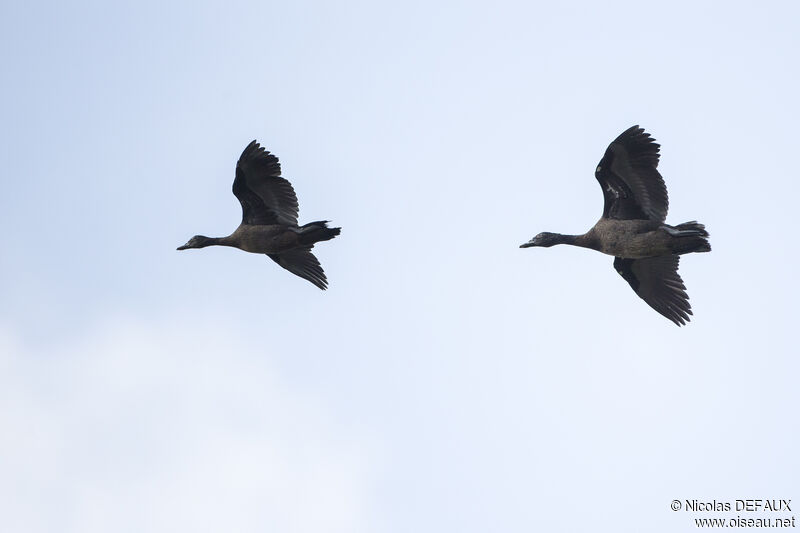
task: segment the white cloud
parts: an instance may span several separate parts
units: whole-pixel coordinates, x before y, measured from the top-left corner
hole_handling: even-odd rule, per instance
[[[205,320],[175,324],[116,321],[100,325],[87,335],[58,346],[33,348],[0,330],[0,531],[171,531],[273,531],[288,532],[357,531],[366,529],[366,504],[370,448],[361,436],[344,434],[320,399],[291,387],[270,366],[270,354],[238,339],[236,330]]]

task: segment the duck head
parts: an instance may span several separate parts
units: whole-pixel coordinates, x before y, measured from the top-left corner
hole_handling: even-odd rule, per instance
[[[193,248],[202,248],[210,245],[213,243],[213,239],[205,236],[200,235],[196,235],[190,239],[187,243],[177,248],[177,250],[183,250]]]
[[[562,235],[548,232],[542,232],[537,235],[527,242],[521,245],[520,248],[537,247],[550,247],[556,244],[560,244],[562,241]]]

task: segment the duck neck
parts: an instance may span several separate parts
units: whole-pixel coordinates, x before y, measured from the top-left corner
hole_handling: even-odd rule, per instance
[[[557,238],[554,238],[555,244],[559,244],[576,245],[579,236],[577,235],[561,234],[557,234]]]
[[[575,235],[565,235],[559,234],[555,244],[564,244],[582,247],[587,248],[596,249],[593,239],[587,234]]]
[[[226,246],[231,246],[235,247],[236,246],[233,241],[232,236],[228,236],[224,237],[209,238],[209,245]]]
[[[202,242],[196,247],[203,248],[209,246],[221,245],[222,246],[230,246],[227,241],[228,237],[203,237]]]

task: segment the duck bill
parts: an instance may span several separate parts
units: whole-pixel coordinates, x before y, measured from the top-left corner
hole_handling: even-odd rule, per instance
[[[180,246],[175,249],[178,250],[178,251],[187,249],[190,247],[186,244],[184,245]]]
[[[521,245],[520,244],[520,248],[527,248],[536,246],[533,240],[531,240]]]

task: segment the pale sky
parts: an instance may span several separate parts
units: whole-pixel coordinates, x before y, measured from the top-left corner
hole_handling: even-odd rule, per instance
[[[406,533],[695,531],[694,518],[770,517],[762,514],[673,512],[671,500],[792,499],[800,507],[797,334],[796,126],[799,116],[800,7],[794,2],[543,3],[519,2],[257,2],[18,3],[0,2],[1,114],[0,279],[0,530],[19,532],[170,532],[181,531]],[[662,144],[660,169],[670,193],[670,224],[699,219],[711,232],[712,253],[685,256],[680,267],[695,312],[691,324],[680,329],[639,300],[603,254],[570,247],[518,249],[540,230],[582,234],[602,213],[602,194],[592,174],[609,141],[632,124],[640,124]],[[314,248],[331,282],[325,293],[261,256],[226,248],[174,251],[192,235],[226,236],[242,216],[231,190],[236,158],[253,138],[277,155],[300,200],[300,222],[331,219],[343,234]]]

